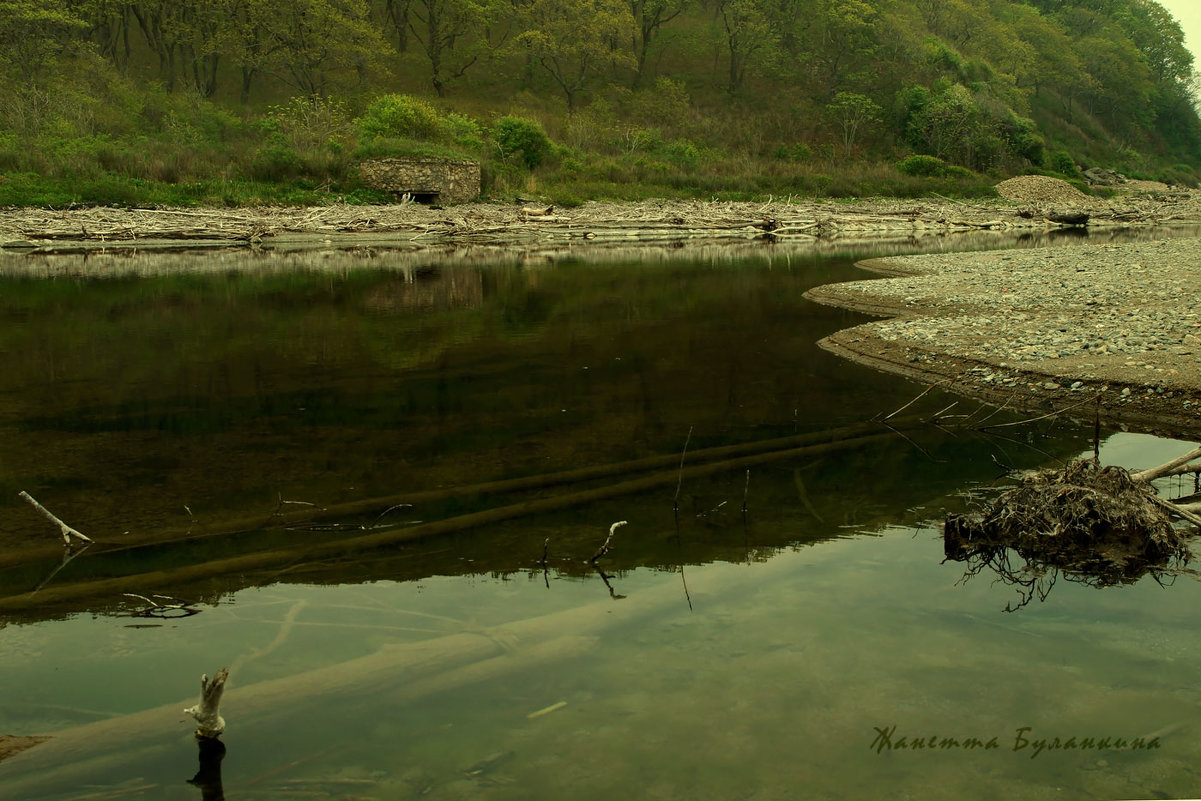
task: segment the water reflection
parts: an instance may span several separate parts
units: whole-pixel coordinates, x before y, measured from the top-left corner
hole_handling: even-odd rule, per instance
[[[982,580],[955,587],[963,567],[944,563],[935,521],[974,502],[963,491],[992,485],[1000,472],[1075,454],[1093,433],[1064,421],[1038,421],[1013,440],[913,421],[864,424],[910,402],[921,388],[829,357],[812,342],[859,316],[802,301],[802,291],[820,282],[862,277],[849,260],[765,248],[753,257],[586,263],[569,259],[437,264],[386,252],[305,255],[315,266],[298,270],[285,254],[180,255],[100,281],[101,260],[42,261],[48,281],[10,271],[0,293],[0,648],[0,685],[0,732],[55,732],[56,738],[0,765],[0,797],[56,799],[99,793],[194,799],[199,791],[247,799],[289,796],[441,799],[794,797],[799,787],[823,797],[1109,797],[1188,793],[1199,751],[1183,730],[1197,719],[1196,581],[1166,591],[1147,581],[1105,590],[1060,583],[1051,603],[1000,616],[1011,589]],[[961,754],[874,753],[869,747],[877,726],[974,734],[1164,732],[1162,750],[1147,753]],[[180,711],[200,668],[230,664],[228,759],[200,754]],[[54,531],[15,496],[22,488],[97,543],[67,560]],[[162,608],[203,612],[145,622],[132,614]],[[624,520],[602,558],[593,560],[614,522]],[[919,418],[950,403],[931,392]]]
[[[800,294],[817,283],[859,275],[850,260],[776,251],[755,261],[674,261],[640,265],[563,262],[548,270],[515,265],[405,264],[406,254],[351,252],[290,256],[238,253],[56,259],[27,256],[57,278],[9,277],[0,300],[0,436],[0,504],[12,523],[0,536],[0,586],[6,598],[39,592],[21,604],[26,610],[50,608],[56,591],[68,583],[96,582],[94,602],[111,605],[121,592],[183,594],[182,586],[119,582],[125,577],[170,571],[171,581],[214,581],[180,574],[189,564],[226,564],[220,575],[250,575],[262,582],[281,569],[306,570],[288,557],[330,545],[336,538],[377,529],[381,514],[399,504],[415,504],[382,523],[454,519],[558,492],[547,479],[580,468],[614,466],[608,485],[635,477],[619,466],[645,459],[665,458],[660,485],[675,485],[673,463],[690,428],[695,450],[754,443],[858,423],[913,397],[912,386],[841,361],[813,347],[816,340],[859,317],[805,302]],[[103,546],[65,563],[38,518],[15,506],[18,491],[25,489]],[[693,516],[742,497],[744,472],[737,472],[738,488],[714,500],[695,493],[687,500]],[[302,529],[293,522],[317,507],[338,512]],[[477,560],[499,571],[519,566],[494,559],[486,546]],[[533,481],[520,491],[485,488],[514,478]],[[231,561],[245,553],[285,554],[262,563]],[[768,473],[753,478],[752,494],[767,492],[773,481]],[[796,497],[795,465],[784,476],[783,493]],[[235,588],[222,579],[190,600]],[[461,569],[435,557],[438,570]],[[595,491],[596,477],[576,486]],[[342,566],[325,571],[335,581]]]
[[[221,771],[221,765],[226,753],[226,746],[220,739],[196,737],[198,746],[199,766],[195,775],[189,779],[188,783],[200,789],[202,801],[224,801],[225,797]]]

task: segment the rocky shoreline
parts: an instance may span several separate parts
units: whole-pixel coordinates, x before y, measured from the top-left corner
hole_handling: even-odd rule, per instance
[[[870,241],[891,237],[927,237],[985,233],[1007,234],[1077,229],[1063,220],[1086,220],[1091,230],[1201,223],[1201,192],[1162,188],[1104,199],[1084,195],[1065,182],[1039,176],[1024,176],[1001,183],[1007,196],[968,202],[938,197],[911,199],[868,198],[850,201],[774,198],[762,203],[710,201],[651,200],[634,203],[590,202],[568,209],[531,201],[512,203],[471,203],[443,208],[406,203],[383,206],[332,205],[312,208],[286,207],[227,209],[120,208],[0,209],[0,253],[48,253],[132,249],[263,248],[341,246],[380,242],[391,246],[417,249],[469,245],[520,247],[555,245],[595,250],[639,244],[668,244],[760,242],[823,246],[833,242]]]
[[[1201,239],[1187,239],[890,258],[865,262],[861,266],[892,277],[817,287],[806,294],[811,300],[890,317],[838,332],[819,343],[828,350],[877,368],[934,383],[961,394],[1029,410],[1072,412],[1090,420],[1095,412],[1112,425],[1192,438],[1201,436],[1201,307],[1196,296],[1201,285]]]

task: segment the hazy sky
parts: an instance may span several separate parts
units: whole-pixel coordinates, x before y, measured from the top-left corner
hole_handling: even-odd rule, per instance
[[[1170,12],[1181,24],[1186,37],[1186,44],[1194,54],[1196,68],[1201,68],[1201,2],[1197,0],[1159,0],[1160,4]]]

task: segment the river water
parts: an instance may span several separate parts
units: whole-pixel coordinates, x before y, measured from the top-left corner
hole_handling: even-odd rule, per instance
[[[388,250],[13,257],[0,266],[0,734],[57,736],[0,764],[0,798],[474,798],[784,799],[789,798],[1166,798],[1198,795],[1198,582],[1186,574],[1102,588],[1051,571],[1024,587],[943,559],[941,517],[987,499],[1007,473],[1092,451],[1092,427],[1058,419],[980,430],[1015,418],[932,392],[884,426],[877,421],[919,396],[922,387],[830,357],[813,343],[864,318],[801,299],[814,285],[865,277],[852,266],[880,249],[821,252],[767,246],[583,258],[561,253],[405,253]],[[201,674],[230,666],[224,758],[198,771],[198,747],[181,707],[194,702]],[[1182,453],[1184,443],[1105,431],[1102,459],[1143,467]],[[65,551],[54,527],[16,495],[23,489],[96,543]],[[944,426],[911,421],[943,412]]]

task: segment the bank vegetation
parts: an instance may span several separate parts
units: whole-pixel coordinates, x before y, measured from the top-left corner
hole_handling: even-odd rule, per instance
[[[1201,149],[1193,66],[1179,23],[1153,0],[493,0],[3,0],[0,11],[0,206],[319,204],[335,200],[367,204],[391,199],[362,185],[356,165],[370,156],[439,155],[480,160],[486,198],[537,197],[566,207],[591,199],[712,198],[987,195],[1000,177],[1043,172],[1082,182],[1081,168],[1100,167],[1175,184],[1196,185]]]

